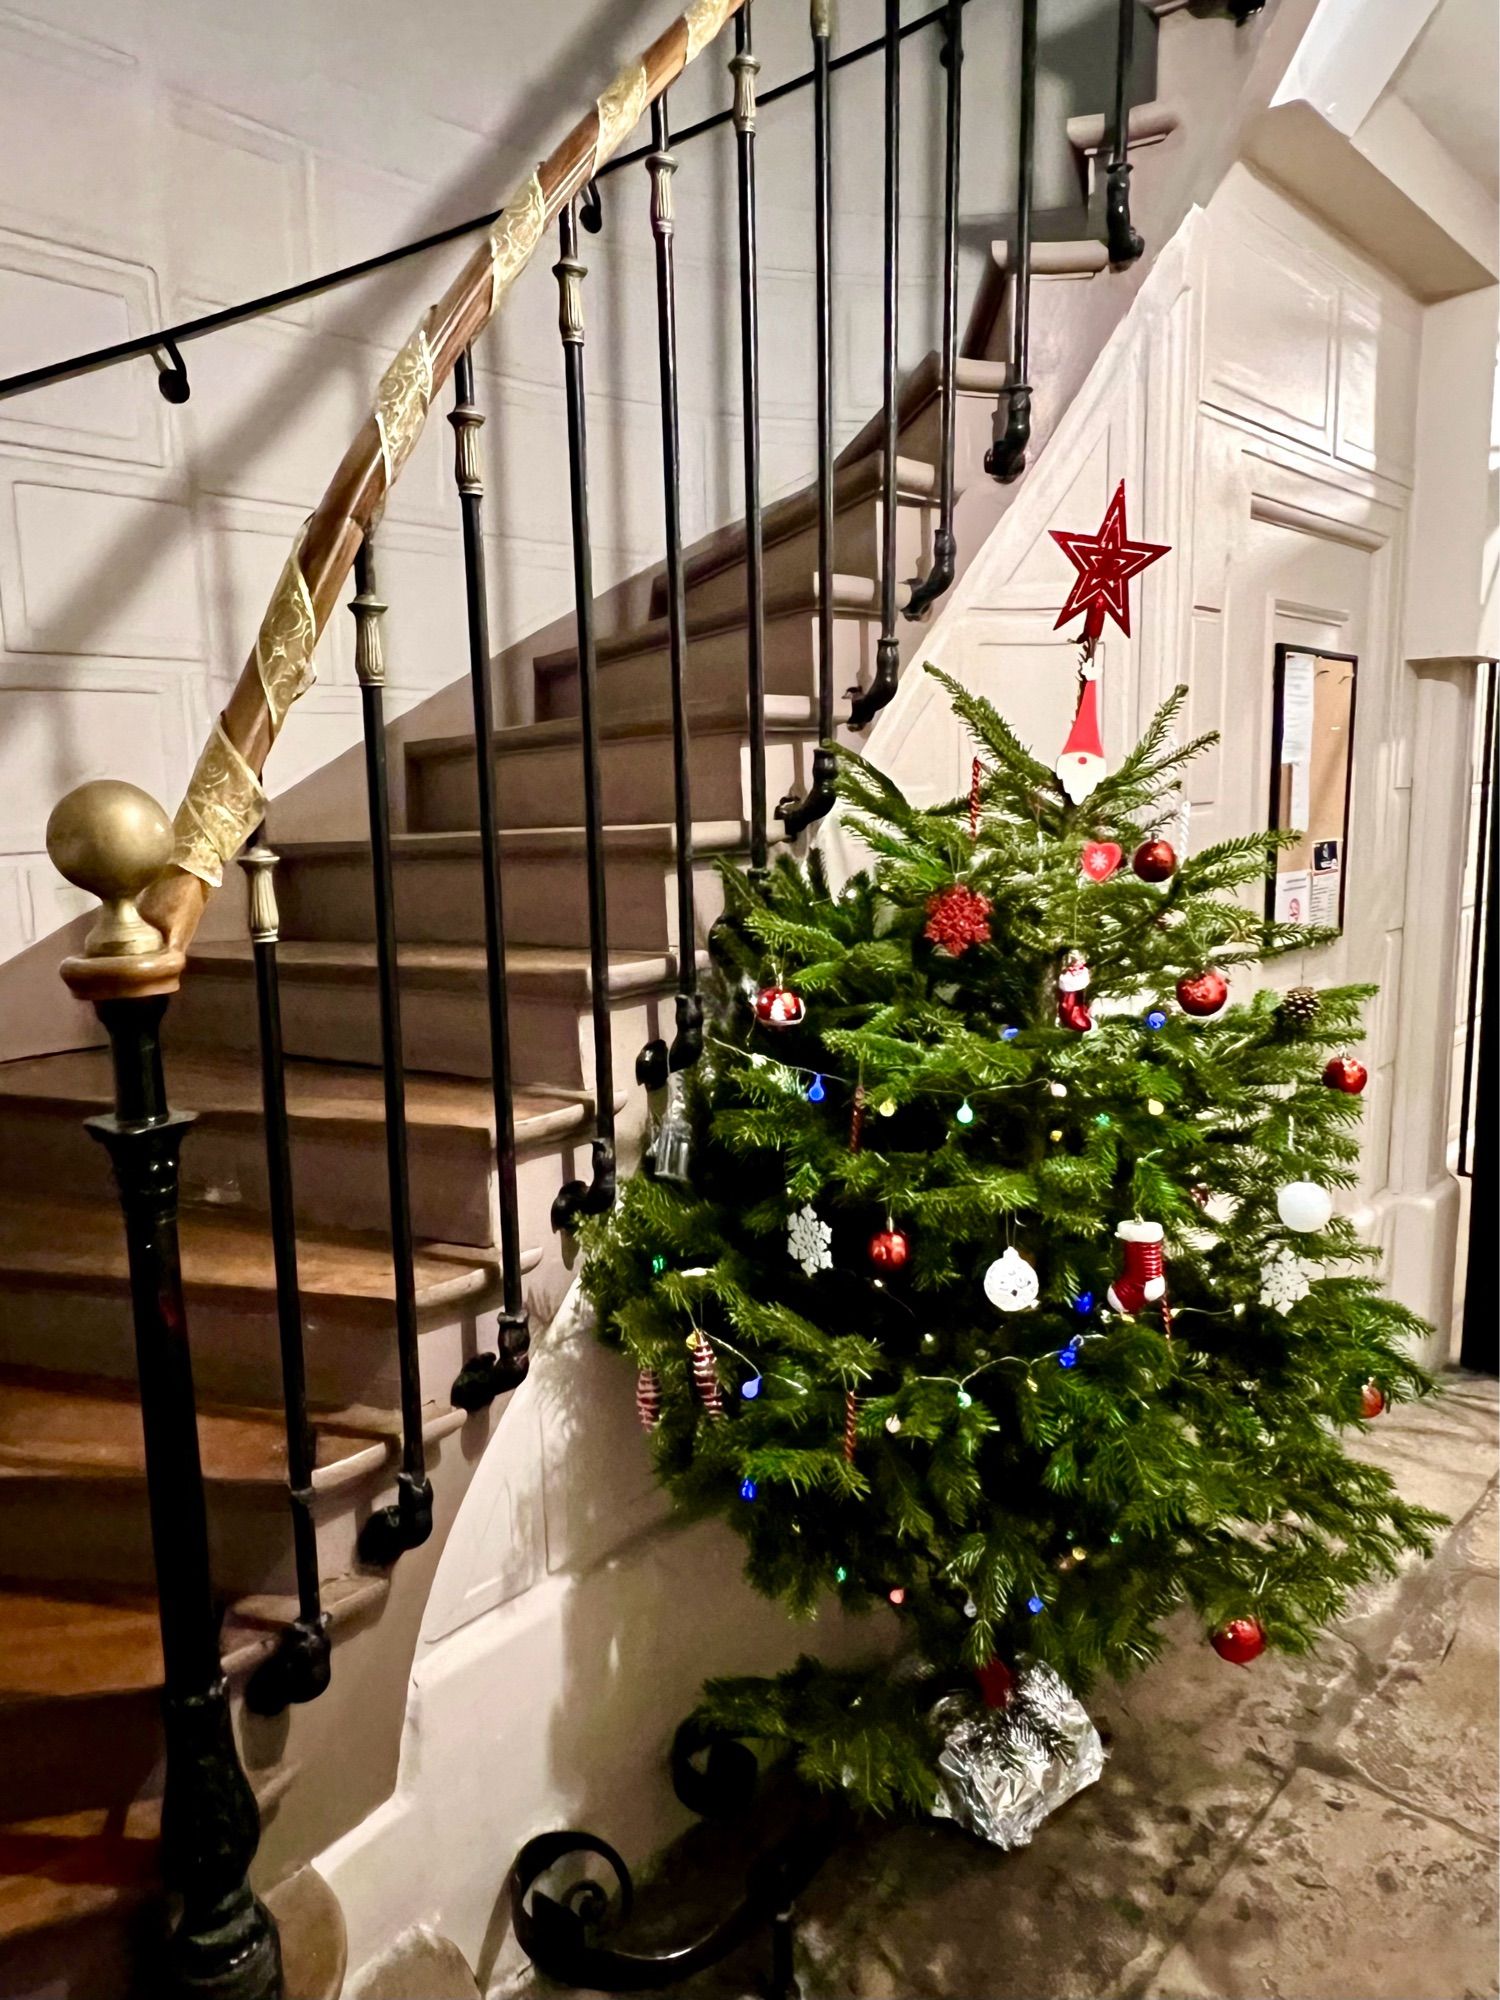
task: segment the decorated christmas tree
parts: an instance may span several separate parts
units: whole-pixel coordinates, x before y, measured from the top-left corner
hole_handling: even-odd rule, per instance
[[[870,763],[844,752],[838,791],[871,865],[835,889],[819,857],[782,860],[760,881],[726,869],[726,910],[712,937],[718,989],[702,1062],[674,1088],[647,1165],[588,1236],[585,1281],[604,1338],[629,1355],[659,1475],[684,1509],[722,1513],[745,1540],[750,1581],[808,1619],[831,1599],[874,1612],[870,1668],[829,1670],[808,1659],[779,1679],[710,1682],[701,1720],[793,1746],[802,1775],[878,1810],[930,1807],[936,1790],[933,1686],[957,1675],[1004,1704],[1029,1663],[1049,1665],[1076,1691],[1153,1659],[1172,1611],[1189,1605],[1222,1658],[1244,1664],[1267,1646],[1305,1651],[1361,1582],[1426,1546],[1437,1517],[1402,1502],[1385,1473],[1346,1454],[1340,1434],[1432,1386],[1407,1353],[1424,1328],[1368,1275],[1374,1254],[1333,1202],[1356,1184],[1362,1067],[1352,1054],[1369,988],[1254,990],[1248,967],[1323,942],[1327,934],[1265,921],[1266,833],[1174,853],[1180,777],[1209,740],[1177,745],[1180,688],[1118,768],[1074,797],[986,702],[939,674],[976,744],[971,795],[919,810]]]

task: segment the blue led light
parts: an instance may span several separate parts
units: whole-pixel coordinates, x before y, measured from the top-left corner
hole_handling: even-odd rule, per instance
[[[808,1101],[818,1103],[823,1102],[827,1094],[821,1074],[815,1074],[812,1082],[809,1086],[806,1093]]]
[[[1083,1291],[1073,1300],[1073,1308],[1080,1316],[1086,1316],[1092,1311],[1094,1303],[1094,1297],[1091,1291]]]
[[[1027,1610],[1034,1615],[1041,1614],[1045,1609],[1044,1601],[1038,1596],[1032,1594],[1027,1601]]]
[[[1018,1027],[1008,1026],[1001,1029],[1001,1039],[1008,1041],[1012,1041],[1017,1037],[1020,1031]]]
[[[1077,1366],[1080,1358],[1083,1341],[1083,1336],[1075,1336],[1065,1348],[1057,1356],[1059,1366],[1065,1369],[1071,1369]]]
[[[1168,1018],[1164,1011],[1157,1009],[1153,1009],[1145,1016],[1146,1026],[1153,1030],[1158,1030],[1165,1026]]]
[[[743,1399],[752,1401],[760,1395],[762,1384],[762,1379],[758,1374],[746,1380],[742,1385],[740,1392]]]
[[[757,1483],[751,1478],[747,1477],[742,1480],[739,1490],[741,1499],[751,1503],[756,1499],[758,1491]]]

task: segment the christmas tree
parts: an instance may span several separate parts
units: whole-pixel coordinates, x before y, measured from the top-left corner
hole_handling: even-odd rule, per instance
[[[989,704],[939,673],[977,748],[971,796],[918,810],[868,761],[844,752],[838,790],[872,865],[835,891],[817,853],[753,879],[726,869],[726,912],[712,935],[718,992],[702,1062],[675,1089],[653,1159],[588,1235],[585,1280],[604,1338],[631,1358],[660,1476],[682,1507],[722,1512],[744,1538],[752,1583],[807,1618],[833,1595],[853,1610],[891,1607],[913,1661],[1008,1691],[1013,1666],[1044,1661],[1077,1691],[1153,1659],[1169,1613],[1189,1604],[1225,1659],[1307,1649],[1360,1583],[1426,1546],[1439,1517],[1401,1502],[1386,1474],[1345,1455],[1339,1433],[1433,1387],[1407,1353],[1424,1328],[1367,1274],[1374,1253],[1332,1208],[1332,1191],[1355,1186],[1362,1068],[1350,1053],[1370,987],[1228,993],[1239,968],[1325,942],[1328,934],[1264,920],[1264,875],[1277,837],[1255,832],[1179,859],[1169,842],[1183,769],[1212,739],[1176,745],[1180,688],[1117,770],[1075,803]],[[701,1721],[793,1745],[802,1774],[878,1810],[932,1802],[931,1680],[880,1659],[865,1673],[806,1661],[779,1679],[710,1682]]]

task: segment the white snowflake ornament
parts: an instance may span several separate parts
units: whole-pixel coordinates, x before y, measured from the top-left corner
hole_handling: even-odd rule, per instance
[[[1035,1268],[1011,1245],[985,1272],[983,1286],[987,1299],[999,1310],[1009,1312],[1028,1310],[1036,1305],[1039,1294],[1039,1281]]]
[[[831,1227],[819,1217],[810,1203],[791,1215],[788,1224],[788,1253],[808,1277],[832,1266],[831,1246],[832,1236]]]
[[[1283,1248],[1262,1267],[1260,1303],[1285,1315],[1302,1299],[1307,1296],[1310,1288],[1308,1265],[1291,1248]]]

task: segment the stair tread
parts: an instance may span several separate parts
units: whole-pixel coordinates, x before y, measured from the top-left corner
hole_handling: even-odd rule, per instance
[[[8,1474],[57,1474],[92,1478],[141,1477],[145,1468],[139,1397],[133,1383],[0,1364],[0,1478]],[[197,1421],[204,1477],[216,1484],[281,1484],[286,1478],[285,1424],[280,1412],[269,1409],[218,1409],[200,1403]],[[315,1418],[316,1465],[320,1469],[332,1468],[371,1449],[370,1431],[341,1430],[337,1424]]]
[[[903,379],[898,390],[898,423],[903,426],[913,421],[929,402],[935,400],[942,390],[942,358],[936,350],[930,350]],[[1002,392],[1009,383],[1011,371],[1010,361],[961,356],[956,361],[955,386],[957,394],[991,398]],[[848,465],[883,447],[885,420],[883,409],[875,412],[836,456],[836,466]]]
[[[509,946],[506,953],[507,989],[512,994],[532,992],[586,999],[592,990],[590,954],[587,947]],[[342,979],[355,983],[371,983],[376,975],[376,947],[372,941],[282,940],[277,960],[282,978]],[[401,944],[397,953],[403,983],[482,990],[487,967],[482,945]],[[671,986],[678,976],[677,953],[610,950],[608,987],[611,994],[631,994]],[[249,977],[254,971],[253,947],[248,940],[194,940],[188,971],[195,965],[230,969]],[[699,967],[707,967],[707,954],[699,951]]]
[[[12,1199],[0,1205],[0,1279],[62,1289],[102,1286],[123,1291],[128,1282],[124,1234],[114,1204],[43,1199]],[[180,1212],[179,1229],[184,1277],[189,1295],[235,1303],[245,1298],[261,1305],[275,1295],[271,1234],[266,1219],[191,1205]],[[388,1240],[299,1227],[299,1286],[304,1299],[387,1304],[395,1296]],[[418,1308],[434,1308],[489,1290],[498,1278],[498,1261],[489,1255],[456,1246],[421,1243],[414,1258]]]
[[[1164,100],[1154,100],[1132,106],[1128,112],[1127,129],[1128,147],[1133,148],[1160,142],[1177,129],[1181,121],[1176,107]],[[1098,112],[1072,116],[1066,122],[1066,133],[1069,145],[1076,151],[1090,153],[1102,150],[1109,142],[1112,130],[1112,119],[1109,114]]]
[[[689,586],[741,560],[746,544],[746,523],[742,520],[712,531],[684,552],[684,576]],[[818,486],[815,480],[766,506],[762,513],[762,542],[768,548],[814,524],[818,514]],[[878,455],[866,455],[836,468],[834,483],[834,511],[839,512],[880,494],[883,484],[883,463]],[[930,500],[938,493],[939,471],[932,463],[903,455],[897,458],[897,491],[900,498]],[[653,583],[653,604],[664,588],[664,573],[659,573]]]
[[[496,755],[519,754],[560,746],[577,746],[581,737],[581,722],[573,715],[496,728],[491,739]],[[672,718],[669,706],[661,705],[600,719],[600,741],[646,740],[671,736]],[[719,699],[687,705],[686,718],[690,739],[710,734],[748,732],[747,701]],[[817,702],[810,696],[768,694],[765,698],[765,714],[768,733],[816,729]],[[473,753],[474,736],[470,733],[421,740],[407,746],[408,761]],[[637,630],[654,633],[655,625]]]
[[[141,1899],[158,1886],[160,1803],[151,1798],[133,1801],[124,1809],[112,1802],[68,1814],[0,1823],[0,1940],[18,1938],[72,1923]]]
[[[0,1100],[65,1108],[81,1116],[85,1111],[107,1108],[113,1090],[110,1052],[100,1047],[0,1064]],[[169,1079],[173,1100],[203,1115],[262,1123],[261,1075],[258,1057],[186,1048],[170,1054]],[[382,1074],[377,1068],[287,1058],[284,1066],[289,1114],[294,1122],[336,1120],[384,1126],[384,1098]],[[406,1115],[410,1127],[457,1127],[487,1132],[494,1130],[493,1097],[488,1082],[410,1071],[406,1079]],[[517,1142],[521,1145],[588,1122],[588,1105],[521,1088],[514,1095]]]
[[[642,623],[599,638],[596,642],[596,659],[601,666],[621,658],[666,647],[669,629],[664,612]],[[854,616],[879,615],[879,584],[873,577],[837,571],[832,575],[830,596],[836,613]],[[817,574],[810,572],[806,578],[778,591],[768,585],[765,607],[767,624],[781,618],[810,617],[818,610],[819,599]],[[687,637],[689,642],[717,633],[743,631],[745,620],[744,607],[700,609],[688,603]],[[574,644],[533,657],[533,672],[546,675],[575,669],[578,649]]]
[[[1036,242],[1032,245],[1031,268],[1034,277],[1088,275],[1104,271],[1108,266],[1107,245],[1093,238]],[[1008,241],[1001,239],[991,243],[991,260],[997,271],[1004,273],[1010,270],[1012,247]]]
[[[0,1709],[42,1701],[68,1701],[153,1691],[161,1684],[162,1664],[156,1599],[151,1590],[53,1587],[0,1581]],[[294,1594],[260,1594],[237,1599],[228,1609],[221,1632],[220,1652],[226,1674],[245,1673],[274,1647],[278,1633],[296,1619],[299,1605]],[[358,1573],[324,1580],[321,1599],[333,1631],[387,1596],[390,1582],[384,1574]]]
[[[502,829],[498,835],[502,851],[548,855],[584,854],[588,838],[584,826],[562,826]],[[478,857],[482,839],[477,829],[393,834],[392,851],[396,858]],[[615,854],[648,853],[670,860],[676,853],[676,829],[672,821],[605,824],[604,845]],[[747,847],[750,829],[742,818],[694,821],[692,833],[695,852],[713,852]],[[367,838],[283,842],[278,851],[284,862],[369,856]]]

